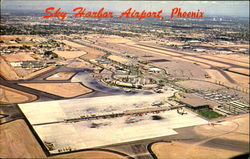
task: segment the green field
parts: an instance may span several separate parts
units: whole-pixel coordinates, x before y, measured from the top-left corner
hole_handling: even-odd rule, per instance
[[[221,117],[224,116],[220,114],[216,112],[215,112],[212,110],[208,108],[203,108],[205,109],[201,109],[197,111],[198,114],[208,119],[219,118],[217,117]]]

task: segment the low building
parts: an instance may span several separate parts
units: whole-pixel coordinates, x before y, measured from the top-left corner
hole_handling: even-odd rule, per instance
[[[179,100],[180,103],[186,105],[188,107],[193,108],[191,109],[196,109],[209,108],[209,102],[206,100],[193,94],[184,94]]]

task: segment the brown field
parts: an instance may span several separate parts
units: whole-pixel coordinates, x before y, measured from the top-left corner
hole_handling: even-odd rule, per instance
[[[59,56],[67,59],[71,59],[74,58],[79,57],[86,54],[86,52],[82,51],[53,51]]]
[[[30,94],[17,90],[7,87],[0,85],[0,104],[5,104],[18,103],[29,102],[34,101],[37,97],[34,95]]]
[[[227,57],[226,55],[224,59],[223,57],[218,57],[215,55],[201,55],[203,56],[199,56],[202,57],[207,58],[213,60],[218,60],[219,61],[228,63],[238,65],[238,66],[249,67],[249,63],[242,62],[233,60],[234,59],[229,59],[225,58]],[[245,58],[247,58],[246,56]]]
[[[176,142],[168,143],[161,142],[154,144],[152,147],[153,152],[154,152],[158,159],[183,159],[183,156],[185,152],[190,151],[188,154],[189,155],[185,155],[185,159],[206,159],[210,158],[217,159],[227,159],[234,156],[241,154],[241,153],[233,151],[226,150],[224,149],[214,148],[202,146],[197,146],[191,151],[189,150],[191,146],[190,145],[185,143]]]
[[[237,48],[248,48],[249,46],[250,45],[244,44],[232,44],[234,45],[230,44],[226,44],[222,45],[224,44],[216,45],[203,44],[199,46],[213,47],[221,47],[228,48],[232,47]]]
[[[14,54],[8,54],[2,55],[5,60],[9,62],[13,62],[24,61],[34,61],[36,60],[29,55],[30,54],[24,53],[18,53]]]
[[[242,86],[249,87],[249,77],[247,76],[242,75],[226,71],[225,71],[229,76]]]
[[[19,67],[13,67],[14,70],[20,78],[22,78],[29,75],[29,74],[33,72],[31,69],[27,69]]]
[[[62,42],[67,45],[81,50],[84,48],[85,48],[85,46],[72,42],[71,42],[67,40],[60,40],[60,42]]]
[[[249,75],[250,74],[249,69],[241,68],[231,68],[228,70],[238,72],[240,73],[247,74]]]
[[[45,40],[45,38],[35,35],[1,35],[1,38],[0,39],[4,41],[16,40],[14,39],[19,38],[23,41],[34,39],[41,40]]]
[[[45,79],[48,80],[67,80],[71,78],[75,73],[73,72],[61,72],[57,73]]]
[[[206,90],[218,90],[223,88],[224,87],[215,84],[204,81],[186,80],[188,81],[181,81],[176,83],[186,88],[191,89]]]
[[[39,70],[31,73],[30,71],[25,70],[21,68],[14,68],[5,61],[1,55],[0,58],[0,75],[7,80],[14,80],[25,79],[29,79],[34,77],[38,75],[47,71],[53,70],[57,66],[53,66],[53,65]]]
[[[225,64],[221,63],[208,60],[204,59],[200,59],[199,57],[192,57],[188,56],[184,58],[187,59],[193,60],[199,62],[203,62],[209,65],[220,67],[230,67],[230,65]]]
[[[219,71],[211,69],[205,69],[205,70],[211,78],[211,81],[215,82],[216,81],[220,81],[226,83],[230,83]]]
[[[80,68],[85,67],[90,65],[88,62],[84,61],[76,61],[78,62],[74,62],[67,65],[67,67],[74,68]]]
[[[125,159],[128,157],[121,156],[121,155],[110,152],[101,151],[95,150],[91,151],[86,151],[73,153],[61,155],[53,157],[49,157],[52,158],[78,158],[95,159]]]
[[[164,62],[155,62],[151,64],[157,67],[165,69],[167,72],[168,73],[172,75],[170,76],[177,77],[194,78],[204,78],[206,73],[201,67],[189,62],[177,60],[176,61]]]
[[[118,36],[107,36],[109,37],[100,38],[100,41],[110,43],[130,43],[131,41],[131,40]]]
[[[17,38],[23,39],[22,38],[24,39],[27,35],[1,35],[1,39],[0,37],[1,40],[6,41],[15,40]]]
[[[198,64],[199,65],[203,68],[211,68],[211,66],[203,63],[198,62],[193,60],[187,59],[180,57],[172,57],[173,59],[178,60],[189,62]]]
[[[6,43],[8,44],[4,43],[2,44],[0,44],[0,47],[7,47],[11,46],[20,47],[24,45],[17,43],[8,43],[10,44]]]
[[[214,56],[219,57],[220,57],[229,59],[235,61],[244,62],[249,64],[249,55],[245,55],[233,54],[226,55],[220,54],[218,54]]]
[[[83,50],[87,52],[87,54],[80,57],[82,59],[86,60],[95,59],[100,57],[104,55],[105,55],[105,53],[101,51],[87,47],[86,46]]]
[[[185,61],[190,60],[190,62],[195,63],[201,64],[201,63],[198,62],[202,62],[206,64],[202,64],[203,65],[202,66],[206,67],[210,67],[207,65],[210,65],[220,67],[230,67],[230,65],[225,64],[218,62],[210,61],[210,60],[202,59],[198,57],[194,57],[186,56],[185,55],[185,54],[190,55],[196,55],[198,54],[191,53],[180,51],[179,50],[180,54],[176,53],[168,52],[170,51],[165,51],[158,49],[147,47],[136,45],[136,49],[144,50],[143,49],[144,47],[145,49],[150,50],[154,53],[160,52],[171,56],[171,55],[174,56],[183,56],[178,59]],[[206,59],[207,57],[211,59],[211,60],[214,59],[214,57],[212,56],[208,56],[207,54]],[[225,62],[229,62],[234,63],[234,61],[233,61],[229,59],[230,60],[226,60]],[[239,61],[240,65],[246,66],[249,64],[240,63]],[[223,58],[219,58],[219,60],[223,61]],[[132,44],[131,47],[133,47]],[[178,58],[176,57],[175,57],[173,58]],[[142,49],[140,49],[141,47]],[[148,52],[150,52],[149,50]],[[183,53],[184,55],[182,55]]]
[[[23,120],[17,120],[12,122],[1,125],[0,126],[1,131],[0,132],[0,157],[3,158],[42,158],[46,157],[42,149],[31,132],[26,124]]]
[[[215,125],[211,128],[210,129],[208,125],[203,125],[195,127],[194,130],[198,133],[205,136],[217,136],[221,135],[222,132],[232,132],[222,136],[221,137],[225,139],[237,140],[242,141],[249,142],[249,137],[248,139],[249,131],[249,114],[244,114],[242,115],[236,116],[231,118],[231,119],[223,121],[221,124],[217,124]],[[236,131],[233,131],[234,130]]]
[[[83,56],[79,55],[82,57],[79,57],[86,60],[95,59],[105,54],[104,52],[91,48],[87,47],[83,45],[82,45],[72,42],[66,40],[62,40],[62,42],[69,46],[77,48],[82,51],[86,52],[84,56],[84,53]]]
[[[7,80],[18,80],[19,78],[15,71],[14,70],[2,57],[1,55],[0,58],[0,75]]]
[[[52,70],[56,68],[56,66],[52,65],[50,66],[37,71],[33,72],[22,78],[23,79],[29,79],[34,77],[45,72]]]
[[[249,66],[249,56],[247,55],[232,54],[228,55],[217,54],[215,55],[200,55],[200,57],[203,57],[208,58],[212,60],[216,60],[229,63],[247,67]],[[202,62],[213,65],[213,66],[224,67],[229,67],[229,65],[223,64],[219,62],[215,62],[208,60],[204,59],[200,59],[198,55],[198,57],[187,57],[184,55],[197,55],[197,53],[195,53],[180,51],[179,50],[177,51],[181,53],[180,54],[176,53],[173,53],[168,51],[164,51],[159,49],[142,46],[137,45],[133,45],[140,48],[144,48],[149,50],[154,51],[160,52],[174,56],[179,56],[183,54],[183,58],[188,59],[194,60],[198,62]],[[132,47],[134,46],[132,45],[131,45]],[[175,51],[174,49],[173,51]]]
[[[79,83],[21,83],[23,84],[18,84],[20,85],[28,87],[35,89],[52,94],[63,97],[68,98],[77,96],[92,92],[92,90],[86,87],[85,87]]]
[[[217,159],[226,159],[248,152],[248,147],[243,147],[240,151],[227,149],[230,144],[235,145],[229,141],[242,142],[249,143],[249,114],[243,114],[245,115],[238,116],[233,119],[229,119],[220,123],[213,125],[202,125],[194,127],[195,134],[196,133],[207,137],[198,142],[190,143],[191,144],[180,142],[173,142],[171,143],[159,142],[152,145],[152,150],[159,159],[166,159],[164,158],[173,159],[183,159],[183,155],[187,159],[206,159],[210,158]],[[206,146],[206,143],[213,140],[225,140],[225,143],[221,143],[221,146],[225,146],[225,148],[221,147],[215,147],[218,145],[210,146]],[[227,143],[227,139],[229,142]]]
[[[121,63],[128,63],[130,60],[129,59],[118,56],[114,55],[110,55],[109,54],[108,59]]]
[[[111,52],[120,54],[118,53],[121,53],[116,50],[110,48],[99,46],[101,45],[91,44],[93,43],[88,43],[88,45],[101,49]],[[79,40],[78,39],[78,41],[79,41]]]
[[[249,84],[246,83],[250,81],[249,80],[247,76],[240,75],[226,71],[225,72],[238,83],[234,84],[228,81],[219,71],[211,69],[205,69],[207,73],[208,73],[211,78],[209,79],[205,79],[209,81],[218,83],[219,82],[224,85],[231,88],[238,88],[240,90],[245,90],[247,91],[249,87]]]
[[[168,50],[172,51],[177,51],[179,52],[175,54],[179,55],[177,54],[186,55],[197,55],[197,53],[185,51],[183,50],[177,50],[169,48],[167,48],[167,50],[162,50],[161,49],[153,48],[151,48],[156,50],[156,51],[160,50],[162,51],[165,52],[163,51],[169,52],[167,51]],[[149,44],[150,45],[146,44],[144,44],[148,46],[143,46],[143,47],[152,49],[150,48],[152,47],[149,46],[153,46],[156,44],[152,45]],[[164,48],[159,46],[158,48],[163,48],[164,49]]]
[[[147,49],[147,52],[149,50],[155,53],[160,52],[158,53],[163,53],[168,55],[177,56],[183,56],[181,54],[169,52],[170,51],[165,51],[158,49],[148,47],[137,45],[128,45],[134,47],[138,49],[143,50]]]

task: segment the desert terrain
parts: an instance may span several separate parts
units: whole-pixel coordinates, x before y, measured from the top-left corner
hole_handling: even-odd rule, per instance
[[[91,89],[87,88],[82,85],[78,83],[23,83],[19,85],[21,85],[24,86],[38,90],[42,91],[56,95],[61,96],[67,98],[73,97],[88,93],[92,91]]]
[[[208,125],[203,125],[194,127],[194,131],[198,134],[204,136],[204,139],[198,142],[191,143],[179,142],[169,142],[171,143],[163,142],[158,142],[152,145],[151,148],[152,150],[159,159],[169,158],[170,159],[181,159],[184,155],[186,159],[196,158],[202,159],[211,158],[216,158],[225,159],[233,157],[239,155],[243,153],[247,153],[248,151],[247,147],[243,150],[234,151],[230,150],[232,147],[236,147],[241,145],[241,143],[249,143],[249,138],[246,137],[249,135],[249,115],[243,115],[238,117],[230,119],[226,121],[223,121],[219,123]],[[231,141],[231,144],[227,146],[223,144],[228,141],[227,140]],[[212,143],[218,145],[214,147],[210,146]]]

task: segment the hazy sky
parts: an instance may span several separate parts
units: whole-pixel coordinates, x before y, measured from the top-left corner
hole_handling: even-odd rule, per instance
[[[8,0],[2,0],[1,7],[3,10],[10,9],[26,10],[28,9],[44,11],[48,7],[55,7],[62,8],[62,11],[70,11],[76,7],[82,7],[96,11],[100,8],[104,7],[106,11],[111,11],[122,12],[131,7],[131,8],[135,9],[139,11],[141,10],[152,11],[157,11],[162,9],[164,13],[170,13],[172,8],[182,8],[183,11],[196,11],[199,9],[205,12],[205,15],[227,15],[234,16],[249,17],[249,1],[75,1],[65,1],[61,0],[61,1],[57,0],[51,1],[38,1],[32,0],[28,1],[18,0],[20,1]]]

